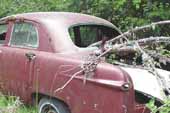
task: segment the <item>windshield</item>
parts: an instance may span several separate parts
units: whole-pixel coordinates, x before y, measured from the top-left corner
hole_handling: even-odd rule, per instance
[[[98,25],[78,25],[80,26],[76,26],[69,28],[69,33],[72,40],[76,46],[81,47],[87,47],[92,44],[99,41],[104,40],[108,40],[120,34],[115,30],[112,28],[106,26]]]

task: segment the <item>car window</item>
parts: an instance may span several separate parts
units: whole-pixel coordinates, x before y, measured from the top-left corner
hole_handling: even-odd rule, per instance
[[[75,44],[76,45],[80,47],[85,47],[89,46],[89,45],[101,40],[105,37],[107,37],[107,40],[113,38],[113,37],[118,35],[118,33],[117,33],[111,28],[103,26],[97,25],[79,25],[81,26],[76,26],[69,28],[69,33],[72,40]]]
[[[13,46],[29,47],[36,48],[38,47],[38,38],[37,31],[35,27],[35,26],[30,23],[15,23],[15,26],[14,24],[12,35],[10,44]]]
[[[0,27],[0,45],[3,44],[4,44],[6,36],[7,30],[7,24],[1,24]]]
[[[95,43],[93,42],[97,42],[97,40],[98,36],[97,38],[98,31],[97,27],[92,27],[82,26],[84,27],[80,27],[80,35],[82,42],[81,43],[82,47],[86,47],[90,44]]]

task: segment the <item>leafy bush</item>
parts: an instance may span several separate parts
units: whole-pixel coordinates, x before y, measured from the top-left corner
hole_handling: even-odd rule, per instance
[[[170,99],[169,98],[165,100],[163,105],[159,107],[158,108],[155,104],[155,100],[153,98],[147,105],[147,106],[151,111],[151,113],[158,113],[156,112],[163,113],[170,113]]]

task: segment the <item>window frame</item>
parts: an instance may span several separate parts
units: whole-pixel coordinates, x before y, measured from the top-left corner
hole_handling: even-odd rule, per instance
[[[10,35],[10,39],[8,45],[8,46],[13,47],[19,48],[32,49],[38,49],[39,47],[39,42],[40,44],[39,39],[39,34],[37,26],[33,23],[29,21],[17,21],[13,23],[12,28]],[[37,37],[37,47],[34,47],[32,46],[33,47],[29,46],[19,45],[15,45],[11,44],[13,34],[14,28],[17,23],[24,23],[31,24],[35,29]]]

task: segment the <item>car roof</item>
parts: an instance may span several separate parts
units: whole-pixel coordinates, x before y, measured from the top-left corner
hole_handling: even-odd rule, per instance
[[[55,52],[72,51],[77,51],[78,49],[78,47],[74,45],[74,44],[72,41],[68,32],[68,28],[75,25],[88,25],[86,24],[95,25],[101,25],[113,28],[114,29],[116,28],[113,24],[103,19],[97,17],[84,14],[75,13],[67,12],[35,12],[33,13],[26,13],[9,16],[4,18],[0,19],[0,22],[6,21],[7,20],[24,19],[32,21],[39,23],[45,27],[48,33],[48,35],[51,39],[53,43],[54,50]]]
[[[105,25],[106,26],[113,27],[115,26],[111,23],[103,19],[97,17],[84,14],[68,12],[34,12],[32,13],[26,13],[18,14],[10,16],[0,19],[1,21],[6,20],[12,18],[21,18],[34,21],[39,22],[49,21],[54,20],[59,22],[64,23],[69,26],[76,24],[82,24],[86,23],[93,24]]]

